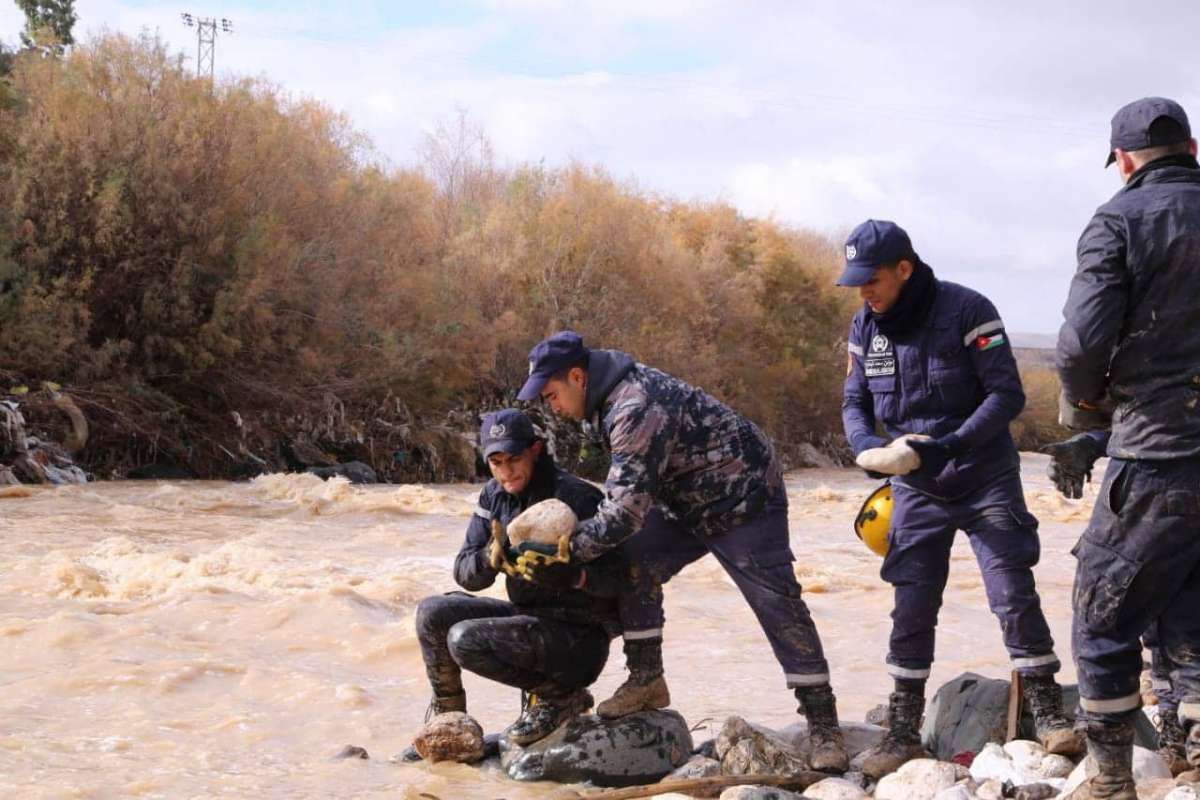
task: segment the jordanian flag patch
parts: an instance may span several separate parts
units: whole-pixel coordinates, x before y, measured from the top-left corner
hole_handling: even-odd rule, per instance
[[[1004,333],[998,333],[991,336],[979,336],[976,340],[976,346],[979,351],[986,351],[1001,346],[1005,341]]]

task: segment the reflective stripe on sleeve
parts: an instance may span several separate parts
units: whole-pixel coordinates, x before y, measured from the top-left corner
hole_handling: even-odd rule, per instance
[[[1200,722],[1200,703],[1186,702],[1178,705],[1178,716],[1181,722],[1193,723]]]
[[[474,510],[474,515],[480,517],[485,520],[492,520],[492,513],[487,509],[481,506],[477,505]]]
[[[863,348],[859,345],[850,342],[848,345],[848,350],[851,354],[856,355],[861,357],[865,354]]]
[[[969,346],[979,337],[1005,329],[1002,321],[998,319],[983,324],[977,327],[965,335],[964,340],[964,346]]]
[[[1172,685],[1170,681],[1166,679],[1156,678],[1152,678],[1152,689],[1157,692],[1168,691],[1172,690]]]

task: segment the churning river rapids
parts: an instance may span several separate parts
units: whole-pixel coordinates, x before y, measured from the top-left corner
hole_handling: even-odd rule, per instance
[[[305,475],[270,475],[248,482],[118,482],[54,488],[20,486],[0,488],[0,798],[414,798],[530,798],[545,795],[547,784],[514,784],[496,773],[458,765],[389,764],[419,727],[429,698],[412,621],[421,597],[454,588],[449,571],[480,487],[470,485],[354,487]],[[854,538],[851,520],[874,483],[855,470],[806,470],[788,474],[791,532],[797,572],[824,641],[843,718],[859,721],[890,689],[883,662],[889,628],[890,590],[878,579],[879,560]],[[751,612],[713,558],[691,565],[667,586],[666,666],[675,706],[705,739],[731,713],[779,728],[796,719],[794,701]],[[1070,550],[1085,524],[1098,483],[1090,484],[1082,501],[1063,500],[1044,477],[1046,456],[1023,454],[1026,497],[1041,523],[1043,553],[1035,574],[1060,655],[1067,665],[1061,679],[1074,682],[1069,655]],[[1006,678],[1009,663],[968,544],[959,536],[941,618],[932,688],[966,669]],[[510,722],[518,712],[518,692],[467,675],[468,708],[490,732]],[[624,675],[619,641],[595,690],[598,699],[611,693]],[[337,761],[332,758],[346,743],[364,746],[372,759]]]

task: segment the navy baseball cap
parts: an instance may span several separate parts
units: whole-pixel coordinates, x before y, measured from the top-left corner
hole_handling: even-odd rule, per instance
[[[867,220],[852,231],[845,244],[845,267],[837,282],[838,286],[857,287],[868,283],[878,268],[882,265],[905,259],[915,262],[917,258],[908,235],[904,230],[893,222],[884,220]]]
[[[1115,150],[1133,151],[1188,141],[1191,137],[1190,125],[1186,113],[1178,103],[1162,97],[1147,97],[1132,102],[1119,109],[1113,117],[1111,124],[1110,149],[1105,166],[1111,165],[1116,159]],[[1177,123],[1154,126],[1156,122],[1164,118]]]
[[[586,357],[589,351],[583,344],[582,336],[572,331],[566,330],[554,334],[533,347],[529,355],[529,376],[518,394],[518,399],[522,401],[530,401],[538,398],[547,381],[555,374],[563,369],[579,362]]]
[[[518,409],[505,409],[484,415],[480,431],[480,445],[485,459],[497,452],[503,452],[514,455],[518,454],[526,450],[539,438],[530,419]]]

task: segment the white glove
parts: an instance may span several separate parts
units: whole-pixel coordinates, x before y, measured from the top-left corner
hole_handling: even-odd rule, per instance
[[[905,434],[883,447],[866,449],[856,457],[856,465],[868,471],[892,475],[905,475],[919,468],[921,464],[920,456],[906,442],[911,439],[928,440],[933,437],[917,434]]]

